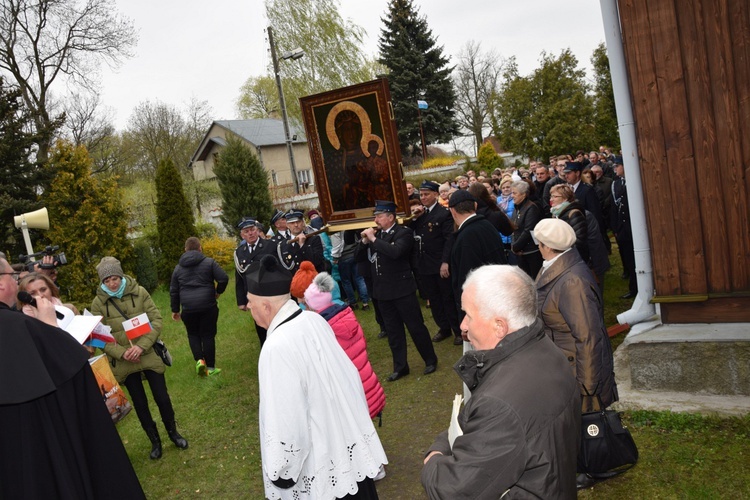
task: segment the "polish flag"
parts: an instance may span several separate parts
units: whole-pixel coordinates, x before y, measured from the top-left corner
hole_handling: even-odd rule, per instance
[[[150,322],[146,313],[143,314],[122,322],[127,338],[131,340],[146,334],[152,331],[152,328]]]

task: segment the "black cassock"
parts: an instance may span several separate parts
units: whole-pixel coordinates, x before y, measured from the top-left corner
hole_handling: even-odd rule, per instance
[[[0,302],[0,498],[39,499],[139,499],[145,496],[105,404],[88,361],[88,353],[66,332],[14,311]]]

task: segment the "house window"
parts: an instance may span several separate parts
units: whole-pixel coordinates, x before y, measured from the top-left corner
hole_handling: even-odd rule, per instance
[[[297,171],[299,185],[305,185],[310,183],[311,181],[311,174],[309,169],[305,170],[301,170]]]
[[[274,169],[271,172],[271,176],[272,182],[274,186],[278,186],[278,182],[277,175]]]

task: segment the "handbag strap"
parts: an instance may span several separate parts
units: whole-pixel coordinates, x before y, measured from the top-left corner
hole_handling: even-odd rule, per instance
[[[605,408],[601,400],[601,398],[599,394],[590,394],[588,390],[585,386],[586,385],[581,384],[581,386],[585,392],[585,396],[590,398],[595,396],[597,403],[598,401],[599,411],[596,413],[605,411]],[[598,388],[598,383],[597,386],[594,390],[596,391],[596,388]]]
[[[109,301],[121,315],[125,320],[129,320],[130,319],[122,310],[113,299]]]

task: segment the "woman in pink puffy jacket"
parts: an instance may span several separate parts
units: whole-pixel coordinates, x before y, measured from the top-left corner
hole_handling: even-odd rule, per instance
[[[361,378],[370,413],[371,419],[379,415],[385,405],[385,393],[369,362],[363,330],[351,308],[347,304],[339,305],[334,303],[333,294],[337,287],[336,283],[328,273],[322,272],[317,275],[304,293],[304,300],[309,309],[318,313],[325,318],[334,332],[339,343],[358,370]]]

